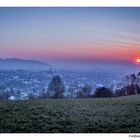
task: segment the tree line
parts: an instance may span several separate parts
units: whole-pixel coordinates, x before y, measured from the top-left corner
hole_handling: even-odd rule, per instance
[[[48,88],[47,92],[41,94],[38,98],[42,99],[46,99],[53,98],[53,99],[60,98],[88,98],[105,97],[111,97],[126,96],[131,95],[140,94],[140,73],[136,74],[138,75],[133,74],[131,75],[127,75],[124,80],[125,82],[123,87],[118,89],[114,92],[110,89],[106,87],[100,87],[95,90],[95,93],[92,92],[92,87],[90,85],[86,84],[82,87],[80,87],[78,91],[75,94],[75,96],[72,95],[72,93],[69,95],[64,96],[65,90],[63,82],[59,75],[54,76],[48,86]],[[34,98],[29,98],[32,99]]]
[[[118,89],[114,92],[110,89],[106,87],[100,87],[96,89],[94,93],[93,94],[92,88],[90,85],[86,84],[82,87],[79,88],[75,93],[75,95],[72,94],[72,93],[68,95],[64,95],[65,91],[65,89],[63,81],[59,75],[57,75],[53,76],[49,84],[48,85],[47,91],[44,91],[38,95],[33,95],[35,94],[31,93],[28,95],[28,99],[54,99],[71,98],[88,98],[105,97],[111,97],[126,96],[131,95],[140,94],[140,73],[136,74],[138,75],[132,74],[133,75],[128,75],[125,77],[124,84],[122,88]],[[14,97],[16,97],[16,99],[20,99],[20,91],[14,91],[13,88],[9,89],[8,91],[3,88],[5,87],[0,87],[0,99],[9,99],[13,96]]]

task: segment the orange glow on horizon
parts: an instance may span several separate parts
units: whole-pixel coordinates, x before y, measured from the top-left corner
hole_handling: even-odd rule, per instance
[[[136,61],[138,63],[140,63],[140,58],[137,58]]]

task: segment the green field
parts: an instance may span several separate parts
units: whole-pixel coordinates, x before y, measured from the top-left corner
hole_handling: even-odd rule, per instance
[[[117,132],[134,133],[132,132],[139,133],[140,131],[140,95],[134,95],[134,96],[110,98],[102,98],[80,99],[57,99],[41,100],[19,101],[0,101],[0,132],[13,133],[41,133],[80,133],[119,133]]]

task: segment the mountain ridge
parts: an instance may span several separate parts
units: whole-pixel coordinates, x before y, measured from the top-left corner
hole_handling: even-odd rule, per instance
[[[16,58],[8,58],[4,59],[0,58],[0,69],[4,70],[2,69],[7,70],[7,69],[9,70],[14,69],[14,70],[18,69],[29,70],[34,70],[32,69],[37,70],[44,70],[49,68],[53,66],[49,64],[38,60],[32,60]]]

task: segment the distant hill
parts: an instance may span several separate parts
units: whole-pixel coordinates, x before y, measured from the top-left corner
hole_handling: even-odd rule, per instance
[[[45,70],[50,68],[51,66],[50,64],[34,60],[28,60],[13,58],[9,58],[7,59],[0,59],[0,70],[15,70],[19,69],[26,70]]]

